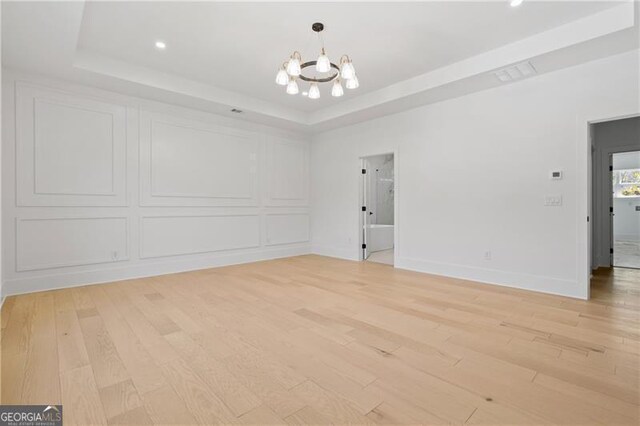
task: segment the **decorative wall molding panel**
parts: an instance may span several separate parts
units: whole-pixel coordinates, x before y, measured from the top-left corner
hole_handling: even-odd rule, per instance
[[[103,263],[117,262],[128,259],[128,226],[126,217],[86,217],[66,218],[57,217],[53,218],[19,218],[16,222],[16,260],[16,270],[21,271],[37,270]]]
[[[260,135],[227,128],[212,124],[149,112],[143,110],[140,115],[140,161],[141,205],[152,206],[258,206],[258,191],[257,179]]]
[[[273,245],[300,243],[309,242],[309,228],[310,226],[308,213],[281,213],[273,214],[266,214],[265,220],[266,222],[266,245],[272,246]]]
[[[2,183],[4,295],[206,268],[309,253],[309,140],[305,136],[198,111],[12,72],[3,75]]]
[[[126,107],[89,98],[20,83],[16,85],[16,175],[17,205],[23,206],[126,206]]]
[[[182,255],[260,247],[259,215],[213,215],[191,216],[166,216],[142,217],[140,221],[140,258],[147,258]]]
[[[281,138],[269,138],[266,151],[268,179],[266,192],[267,196],[266,204],[272,206],[300,206],[308,204],[309,149],[307,145],[294,141]]]

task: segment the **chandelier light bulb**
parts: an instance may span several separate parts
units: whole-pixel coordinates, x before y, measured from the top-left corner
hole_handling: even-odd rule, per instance
[[[333,84],[331,94],[334,97],[338,97],[343,96],[344,92],[344,91],[341,84],[339,79],[336,79]]]
[[[309,93],[308,91],[308,97],[311,99],[316,99],[320,98],[320,92],[317,83],[316,84],[315,82],[310,85]]]
[[[301,73],[301,69],[300,56],[299,56],[296,51],[291,57],[287,65],[286,70],[289,75],[293,77],[298,77]]]
[[[325,53],[324,47],[321,51],[321,53],[317,59],[316,64],[316,70],[319,72],[325,73],[329,71],[331,67],[331,64],[329,59]]]
[[[286,71],[282,68],[278,71],[275,81],[277,85],[286,86],[289,82],[289,76]]]
[[[294,95],[298,94],[299,90],[298,85],[295,79],[296,78],[291,78],[288,83],[286,89],[287,94]]]
[[[348,80],[353,79],[355,76],[355,70],[351,61],[351,60],[346,59],[342,64],[340,70],[340,75],[343,79]]]
[[[359,87],[359,82],[357,76],[356,77],[354,73],[353,78],[347,80],[345,85],[347,89],[355,89]]]

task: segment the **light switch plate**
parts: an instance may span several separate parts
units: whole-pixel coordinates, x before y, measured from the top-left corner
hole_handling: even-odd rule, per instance
[[[562,195],[546,195],[545,197],[545,201],[544,205],[547,206],[561,206],[562,204]]]

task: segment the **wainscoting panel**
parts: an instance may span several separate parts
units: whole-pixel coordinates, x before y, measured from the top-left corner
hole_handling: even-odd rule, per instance
[[[128,234],[127,217],[78,217],[74,218],[17,218],[16,239],[16,267],[18,271],[25,271],[114,262],[128,259]]]
[[[309,141],[306,135],[215,114],[22,73],[6,69],[2,82],[2,250],[3,295],[15,294],[200,269],[310,253],[308,205]]]
[[[200,216],[150,216],[142,217],[140,222],[141,242],[140,258],[147,258],[182,255],[259,247],[260,239],[259,215],[204,215]]]
[[[258,202],[257,184],[259,140],[257,135],[211,124],[146,112],[141,112],[140,169],[142,205],[157,206],[256,206]]]
[[[266,214],[266,245],[275,245],[296,243],[309,242],[309,215],[306,213],[280,213],[276,214]]]
[[[126,107],[66,93],[18,83],[16,100],[17,198],[18,205],[28,206],[126,206]]]
[[[267,204],[273,206],[302,206],[308,204],[308,180],[309,158],[308,145],[297,141],[278,138],[270,138],[267,144],[267,171],[269,178],[267,182]]]

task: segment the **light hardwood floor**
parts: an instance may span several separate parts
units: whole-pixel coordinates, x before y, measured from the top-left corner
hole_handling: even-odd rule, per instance
[[[639,424],[639,378],[640,271],[628,270],[603,271],[594,276],[593,299],[588,302],[403,271],[375,263],[345,261],[316,256],[299,257],[7,298],[2,310],[2,404],[64,404],[65,424],[325,424],[395,423],[400,424]]]

